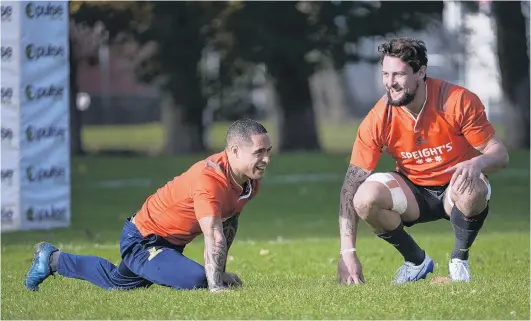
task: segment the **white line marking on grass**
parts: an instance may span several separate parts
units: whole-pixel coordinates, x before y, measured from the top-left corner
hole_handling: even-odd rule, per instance
[[[310,174],[300,174],[282,175],[278,175],[264,178],[263,181],[264,184],[293,184],[305,182],[314,182],[335,181],[343,179],[344,176],[332,173],[314,173]]]
[[[259,239],[261,240],[248,239],[234,240],[234,244],[249,245],[253,246],[259,244],[261,245],[266,244],[308,244],[313,243],[334,242],[339,241],[335,238],[329,237],[313,237],[290,239],[292,238],[286,238],[282,236],[277,236],[276,239]],[[98,249],[101,250],[119,250],[120,246],[119,243],[114,242],[96,243],[92,244],[87,241],[80,241],[77,243],[53,243],[61,250],[75,253],[81,251]],[[12,245],[2,246],[2,252],[8,251],[31,251],[34,249],[34,245],[28,244],[14,244]],[[188,245],[188,247],[202,246],[203,242],[198,238]]]
[[[316,173],[314,174],[302,174],[282,175],[278,175],[264,178],[263,183],[266,184],[295,184],[302,183],[323,182],[340,181],[344,176],[332,173]],[[96,183],[97,188],[110,189],[130,187],[151,187],[163,184],[165,182],[151,179],[134,178],[130,179],[103,180]]]
[[[266,176],[263,180],[263,184],[277,184],[281,185],[288,184],[311,183],[330,182],[341,182],[344,176],[336,173],[310,173],[306,174],[298,174],[278,175]],[[153,179],[141,178],[131,178],[129,179],[124,179],[104,180],[96,182],[96,187],[104,189],[129,188],[140,188],[161,186],[166,183],[166,181]],[[510,168],[498,173],[492,174],[492,176],[497,178],[512,179],[521,178],[530,175],[529,169],[521,168]]]
[[[129,187],[147,187],[154,186],[157,181],[148,179],[134,178],[136,179],[126,179],[108,180],[100,181],[96,183],[98,187],[103,188],[109,189]]]

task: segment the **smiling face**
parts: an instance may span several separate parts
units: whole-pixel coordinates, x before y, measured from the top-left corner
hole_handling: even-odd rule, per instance
[[[393,106],[404,106],[410,104],[415,98],[416,93],[422,80],[426,75],[425,71],[426,69],[424,65],[415,73],[412,67],[408,63],[397,57],[389,56],[384,56],[382,63],[382,81],[384,86],[385,86],[389,104]]]
[[[236,176],[237,180],[244,181],[248,179],[261,179],[264,175],[266,169],[270,162],[270,156],[272,147],[270,139],[267,133],[263,134],[250,135],[250,141],[244,141],[236,145],[232,145],[229,149],[231,156],[231,166]]]

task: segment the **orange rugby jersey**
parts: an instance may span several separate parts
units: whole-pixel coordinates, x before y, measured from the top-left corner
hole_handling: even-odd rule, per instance
[[[358,130],[351,155],[350,164],[370,171],[374,170],[380,158],[384,148],[396,161],[396,169],[407,176],[414,183],[421,186],[438,186],[448,184],[453,173],[443,173],[446,169],[461,162],[471,159],[479,154],[475,148],[485,144],[494,134],[494,129],[487,119],[483,104],[475,94],[464,88],[438,79],[426,78],[427,96],[426,102],[417,119],[404,108],[387,105],[387,96],[382,97],[363,120]]]
[[[260,180],[252,180],[245,184],[245,190],[235,181],[230,171],[226,152],[221,152],[196,163],[185,172],[175,178],[159,189],[153,195],[149,196],[134,219],[136,226],[143,236],[154,234],[161,236],[176,245],[186,245],[202,232],[198,220],[204,217],[211,216],[220,217],[223,221],[242,211],[246,203],[257,194],[260,186]]]

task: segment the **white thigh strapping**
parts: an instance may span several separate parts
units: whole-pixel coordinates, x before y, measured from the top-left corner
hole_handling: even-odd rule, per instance
[[[483,173],[480,174],[480,179],[486,184],[488,189],[486,197],[486,201],[489,201],[491,196],[491,186],[489,182]],[[454,207],[454,203],[451,198],[450,193],[447,193],[447,196],[450,206]],[[451,186],[447,187],[450,188],[450,187]]]
[[[407,199],[405,194],[395,177],[388,173],[374,173],[367,178],[366,181],[373,181],[380,182],[390,190],[392,198],[393,205],[392,210],[400,214],[402,214],[406,211],[407,207]]]

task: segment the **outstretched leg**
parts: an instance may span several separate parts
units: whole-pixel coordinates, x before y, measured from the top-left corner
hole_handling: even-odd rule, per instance
[[[127,290],[143,287],[151,286],[151,282],[135,274],[122,262],[117,266],[103,258],[94,256],[90,256],[78,255],[60,252],[58,256],[57,273],[65,277],[81,279],[88,281],[103,289],[110,290],[114,289]]]
[[[99,257],[70,254],[61,251],[50,243],[42,242],[37,245],[32,265],[25,279],[25,286],[30,290],[35,291],[39,290],[39,285],[54,272],[66,277],[80,279],[88,281],[106,290],[115,289],[132,289],[151,285],[151,282],[144,279],[133,273],[122,263],[117,267],[113,264],[105,259]]]
[[[182,251],[184,247],[173,246],[159,236],[155,235],[143,237],[134,224],[128,220],[123,229],[120,242],[120,249],[122,261],[118,267],[105,259],[93,256],[78,255],[61,252],[54,246],[48,243],[40,243],[37,248],[34,261],[24,283],[29,290],[38,290],[38,285],[55,272],[67,277],[86,280],[104,289],[130,289],[149,286],[154,283],[179,289],[207,288],[207,282],[204,267],[183,255]]]

